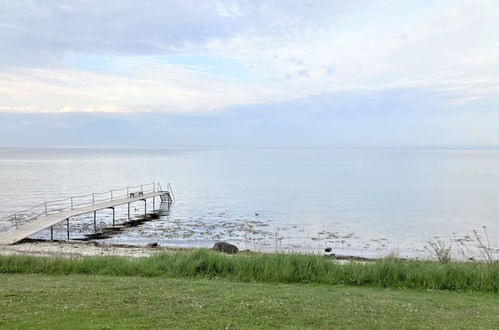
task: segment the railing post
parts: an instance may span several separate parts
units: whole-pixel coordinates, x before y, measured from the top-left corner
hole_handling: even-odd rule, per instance
[[[69,222],[69,218],[66,219],[67,223],[67,239],[69,242],[70,238],[70,231]]]
[[[46,201],[44,204],[45,208],[45,213],[47,217],[48,214],[48,210]]]
[[[140,185],[141,190],[143,193],[143,185]]]
[[[156,192],[156,184],[154,181],[153,186],[153,192]]]
[[[95,202],[95,193],[92,193],[92,203],[94,206]]]
[[[113,199],[113,190],[111,190],[111,202]]]
[[[15,226],[17,229],[18,227],[18,225],[17,214],[14,214]]]
[[[129,187],[126,188],[127,192],[126,194],[128,199],[129,195]]]

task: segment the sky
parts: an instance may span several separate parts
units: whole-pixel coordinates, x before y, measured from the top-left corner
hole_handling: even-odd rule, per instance
[[[63,146],[207,147],[243,146],[423,147],[499,147],[499,2],[495,0],[357,0],[347,1],[325,0],[224,1],[164,0],[50,1],[0,0],[0,146]]]

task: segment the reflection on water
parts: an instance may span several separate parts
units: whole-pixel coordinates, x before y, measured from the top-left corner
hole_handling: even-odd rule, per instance
[[[423,245],[437,235],[440,239],[461,238],[486,225],[491,245],[498,246],[499,220],[499,150],[479,150],[297,149],[208,150],[116,149],[0,149],[0,217],[43,201],[148,182],[172,183],[177,202],[168,214],[134,227],[126,227],[104,240],[120,243],[146,244],[151,241],[186,246],[209,246],[219,240],[234,241],[241,249],[264,250],[295,250],[317,252],[329,246],[339,253],[372,256],[398,251],[403,254]],[[93,232],[93,217],[72,218],[71,233],[77,238]],[[111,211],[99,211],[99,227],[110,227]],[[116,209],[117,219],[126,220],[126,206]],[[143,203],[137,203],[131,212],[138,216],[143,213]],[[65,239],[65,223],[55,233]]]

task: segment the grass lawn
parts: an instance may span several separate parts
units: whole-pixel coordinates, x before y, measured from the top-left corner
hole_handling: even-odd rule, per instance
[[[32,328],[41,329],[74,329],[85,328],[104,329],[127,328],[170,328],[174,329],[191,328],[215,329],[276,328],[296,329],[315,328],[385,328],[495,329],[499,329],[499,295],[495,293],[461,292],[437,290],[417,290],[338,286],[321,284],[290,284],[244,283],[224,280],[194,279],[175,279],[159,277],[139,277],[88,275],[50,275],[0,274],[0,329]]]

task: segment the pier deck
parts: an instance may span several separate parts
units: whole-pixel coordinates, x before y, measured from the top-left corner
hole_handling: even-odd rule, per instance
[[[162,197],[168,199],[166,200],[171,201],[170,191],[159,191],[157,192],[144,192],[143,195],[131,197],[121,198],[99,203],[97,203],[82,207],[46,215],[38,218],[20,227],[14,228],[6,232],[0,233],[0,245],[12,244],[40,231],[72,217],[105,209],[112,209],[117,206],[123,205],[139,201],[145,201],[150,198]]]

